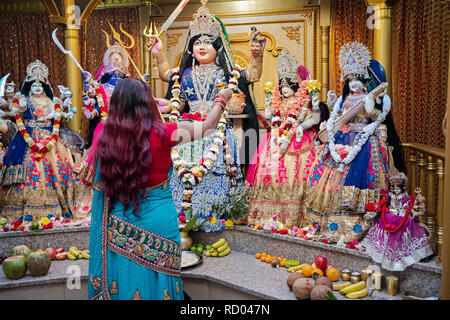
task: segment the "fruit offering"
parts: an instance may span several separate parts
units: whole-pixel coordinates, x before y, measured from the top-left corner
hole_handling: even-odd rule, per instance
[[[76,247],[70,247],[68,253],[67,252],[67,257],[69,260],[86,259],[88,260],[89,258],[89,250],[81,250]]]
[[[50,254],[46,251],[43,251],[39,252],[34,252],[29,255],[27,266],[31,276],[35,277],[36,276],[43,276],[47,274],[50,268],[51,264],[51,259]]]
[[[223,257],[229,254],[231,251],[225,239],[221,238],[220,240],[213,244],[209,250],[205,253],[205,256],[219,257]]]
[[[361,281],[355,284],[348,285],[341,289],[340,290],[339,292],[344,295],[348,298],[353,299],[361,298],[367,296],[368,292],[368,289],[365,281]]]
[[[273,267],[286,267],[286,263],[288,260],[289,259],[278,256],[273,256],[265,252],[261,253],[256,253],[254,257],[262,262],[270,263]]]
[[[199,244],[191,246],[190,249],[190,251],[195,252],[201,254],[205,253],[204,252],[204,250],[209,250],[213,247],[210,245],[206,245],[206,247],[203,243],[199,243]]]
[[[27,259],[25,256],[19,255],[17,256],[13,256],[8,258],[3,261],[2,266],[3,271],[5,275],[8,279],[15,280],[22,278],[25,274],[27,269]]]

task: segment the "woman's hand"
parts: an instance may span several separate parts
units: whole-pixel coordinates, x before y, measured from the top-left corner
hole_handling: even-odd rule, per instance
[[[163,51],[163,45],[161,41],[158,37],[154,36],[151,36],[147,44],[147,50],[151,51],[154,54]]]
[[[154,98],[155,102],[156,102],[161,113],[166,113],[170,110],[169,105],[169,101],[165,99],[159,98]]]

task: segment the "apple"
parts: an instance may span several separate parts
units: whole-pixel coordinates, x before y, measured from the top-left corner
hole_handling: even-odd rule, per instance
[[[63,252],[56,254],[56,260],[65,260],[67,258],[68,252]]]
[[[321,256],[317,256],[315,259],[315,264],[318,269],[320,269],[325,272],[327,268],[327,259],[325,257]]]
[[[56,252],[54,248],[49,247],[49,249],[48,247],[45,251],[50,255],[51,260],[54,260],[56,256],[57,253]]]
[[[54,251],[56,251],[56,254],[61,253],[65,252],[64,251],[64,248],[58,248]]]

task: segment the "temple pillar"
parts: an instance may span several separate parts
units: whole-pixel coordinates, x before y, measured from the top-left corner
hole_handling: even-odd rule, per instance
[[[327,101],[327,93],[329,89],[329,70],[330,42],[330,36],[331,14],[331,0],[322,0],[320,6],[320,40],[321,50],[320,81],[322,85],[320,93],[320,101]]]
[[[391,6],[387,4],[388,0],[366,0],[366,4],[369,6],[374,6],[374,22],[372,25],[370,18],[367,22],[367,28],[374,28],[374,47],[373,58],[382,64],[381,65],[385,68],[387,81],[389,85],[388,90],[388,94],[392,97],[392,23]]]

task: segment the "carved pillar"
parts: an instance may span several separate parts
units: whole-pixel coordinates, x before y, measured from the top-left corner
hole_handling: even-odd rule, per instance
[[[427,215],[426,220],[426,224],[429,229],[431,233],[430,241],[430,245],[436,254],[436,216],[435,193],[435,188],[434,177],[436,169],[436,164],[432,156],[427,156],[427,181],[426,194],[427,200],[426,198],[427,203],[426,214]]]
[[[443,221],[444,207],[443,209],[444,203],[444,161],[441,159],[437,159],[437,171],[436,171],[438,178],[438,192],[437,215],[437,254],[440,261],[442,257],[443,230]]]
[[[322,0],[320,4],[320,38],[321,50],[320,54],[321,58],[320,71],[320,80],[322,84],[320,95],[321,101],[327,101],[327,93],[329,89],[329,82],[330,44],[330,36],[331,14],[331,0]]]
[[[321,52],[321,81],[322,85],[321,92],[321,98],[322,102],[327,100],[327,93],[329,89],[329,52],[330,30],[330,26],[320,26]]]
[[[417,186],[417,180],[416,176],[417,170],[417,160],[415,151],[411,148],[409,151],[409,170],[408,174],[409,182],[409,194],[414,194],[414,191]]]

